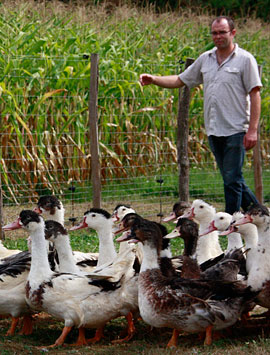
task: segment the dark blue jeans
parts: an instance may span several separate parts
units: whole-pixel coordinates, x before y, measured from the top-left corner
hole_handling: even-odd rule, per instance
[[[211,149],[213,153],[222,176],[224,184],[225,204],[225,211],[231,214],[240,210],[240,206],[245,212],[252,203],[259,203],[255,196],[245,183],[242,172],[245,154],[245,149],[243,145],[244,132],[225,137],[209,136],[208,138]]]

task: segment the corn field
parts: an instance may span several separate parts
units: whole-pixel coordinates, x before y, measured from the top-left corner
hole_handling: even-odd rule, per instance
[[[98,109],[98,135],[101,171],[102,203],[113,207],[118,202],[144,205],[146,215],[151,216],[162,213],[162,209],[169,208],[178,198],[178,176],[176,140],[178,101],[178,90],[167,90],[154,87],[141,87],[138,81],[139,74],[146,72],[167,75],[179,73],[186,58],[194,58],[212,46],[208,17],[204,15],[198,16],[174,14],[155,15],[142,13],[135,9],[126,8],[109,15],[104,8],[95,8],[92,12],[79,8],[69,11],[63,7],[56,7],[27,2],[12,8],[2,3],[0,19],[1,28],[0,59],[1,76],[0,83],[0,135],[1,183],[4,206],[9,206],[35,203],[40,195],[54,193],[70,206],[76,203],[92,203],[89,111],[90,53],[99,53]],[[200,198],[223,203],[223,189],[221,179],[208,145],[203,124],[203,90],[199,87],[191,91],[189,127],[190,199]],[[255,20],[246,23],[239,20],[239,35],[237,39],[238,44],[252,53],[263,68],[262,81],[261,154],[263,164],[264,202],[270,201],[270,171],[268,138],[270,129],[269,109],[270,95],[269,30]],[[249,152],[246,161],[245,171],[248,184],[253,188],[253,152]]]

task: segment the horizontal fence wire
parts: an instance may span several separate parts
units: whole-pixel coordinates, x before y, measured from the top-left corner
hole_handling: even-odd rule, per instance
[[[12,61],[12,68],[2,76],[0,110],[2,124],[0,130],[1,162],[1,175],[3,198],[4,221],[13,217],[24,207],[33,207],[41,195],[56,194],[62,201],[66,209],[66,221],[70,218],[80,219],[85,211],[92,206],[91,161],[88,106],[90,74],[89,67],[89,55],[80,55],[66,58],[56,57],[16,56],[3,56],[2,60]],[[102,207],[112,212],[117,203],[129,204],[145,216],[157,219],[171,211],[173,203],[179,199],[178,185],[177,132],[178,90],[169,90],[152,87],[141,88],[138,82],[137,59],[132,59],[109,63],[100,58],[99,68],[98,121],[102,195]],[[189,147],[190,176],[189,191],[190,199],[201,198],[223,209],[224,203],[223,186],[222,181],[208,144],[203,123],[203,97],[202,88],[195,88],[191,93],[189,125]],[[269,111],[263,109],[261,120],[261,154],[263,171],[264,203],[270,202],[270,184]],[[182,67],[177,60],[168,65],[148,62],[141,63],[140,68],[141,72],[159,73],[165,75],[179,73]],[[248,151],[244,171],[246,180],[250,187],[254,190],[253,153]],[[262,90],[262,100],[269,95],[269,68],[262,68],[266,84]],[[109,68],[113,65],[122,66],[123,77],[117,79]]]

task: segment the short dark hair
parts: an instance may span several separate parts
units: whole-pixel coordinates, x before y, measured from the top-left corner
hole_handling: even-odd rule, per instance
[[[234,22],[230,17],[226,16],[219,16],[217,17],[211,22],[211,26],[212,28],[212,24],[215,22],[221,22],[221,20],[225,19],[227,22],[229,26],[231,32],[235,27],[234,24]]]

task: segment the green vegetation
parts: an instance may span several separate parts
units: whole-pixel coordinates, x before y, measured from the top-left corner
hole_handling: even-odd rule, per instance
[[[177,167],[176,140],[176,119],[178,107],[178,90],[163,90],[154,86],[142,88],[137,81],[141,72],[152,72],[164,75],[178,73],[182,66],[178,61],[191,57],[195,58],[204,51],[212,47],[212,41],[209,31],[210,18],[206,9],[196,14],[182,10],[157,14],[149,8],[121,7],[111,10],[104,4],[97,6],[67,6],[61,2],[5,1],[0,4],[1,43],[0,48],[0,95],[1,125],[0,129],[1,149],[0,154],[1,164],[0,168],[5,203],[20,203],[35,200],[38,195],[49,193],[63,194],[70,198],[69,188],[73,181],[80,192],[78,199],[91,196],[84,194],[91,180],[88,121],[90,53],[99,53],[99,98],[98,103],[100,152],[101,156],[101,172],[104,196],[110,195],[109,186],[117,187],[117,179],[126,185],[126,191],[134,192],[133,186],[127,187],[129,181],[136,181],[136,185],[145,186],[139,193],[144,197],[150,190],[142,181],[142,177],[151,177],[154,182],[159,175],[176,175]],[[270,88],[269,82],[270,54],[268,26],[255,19],[237,19],[237,43],[252,52],[263,67],[262,114],[262,154],[265,168],[269,165],[268,152]],[[213,160],[206,142],[202,113],[203,97],[201,87],[192,91],[190,109],[190,162],[198,171],[207,169],[204,164],[212,164]],[[191,197],[209,189],[207,185],[191,186]],[[167,193],[177,197],[176,187],[166,186],[162,188]],[[218,190],[217,198],[222,195],[222,190]],[[156,186],[151,191],[155,194]]]

